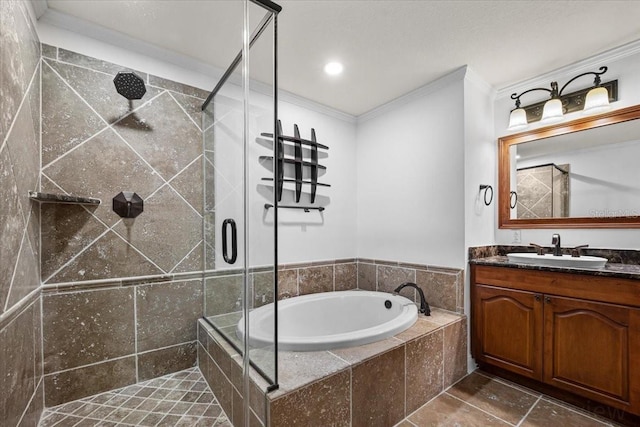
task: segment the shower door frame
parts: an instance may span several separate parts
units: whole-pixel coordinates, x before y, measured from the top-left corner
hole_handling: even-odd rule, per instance
[[[277,160],[280,154],[280,148],[278,142],[278,77],[277,19],[282,7],[268,0],[244,0],[244,19],[243,48],[234,59],[224,73],[201,107],[203,112],[233,74],[238,66],[242,61],[243,117],[243,137],[244,151],[246,156],[249,131],[248,117],[249,113],[250,86],[249,69],[249,52],[251,47],[262,35],[270,23],[273,23],[273,90],[272,94],[273,102],[273,177],[278,176],[278,164]],[[277,307],[278,283],[278,204],[277,187],[275,184],[272,203],[274,207],[273,211],[274,219],[273,233],[274,251],[273,255],[274,329],[274,368],[273,379],[251,360],[249,349],[249,309],[250,303],[248,279],[249,273],[247,249],[248,247],[249,233],[244,232],[243,253],[243,293],[244,297],[243,306],[244,330],[243,348],[241,349],[211,322],[204,316],[205,320],[237,351],[243,356],[243,394],[248,396],[250,381],[249,372],[251,367],[270,384],[267,388],[267,392],[278,389],[278,366],[277,349],[278,333],[277,326],[278,322]],[[253,3],[265,9],[266,13],[254,32],[249,37],[248,3]],[[247,172],[247,166],[245,158],[243,177],[244,211],[244,224],[245,232],[248,227],[246,212],[248,203]],[[249,420],[249,399],[243,399],[245,408],[245,420]]]

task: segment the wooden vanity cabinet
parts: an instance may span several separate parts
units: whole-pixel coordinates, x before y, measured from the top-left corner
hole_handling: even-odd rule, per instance
[[[640,281],[587,275],[476,265],[471,266],[472,352],[479,365],[491,365],[598,402],[640,415]]]
[[[477,336],[474,347],[476,360],[480,362],[486,362],[524,376],[542,381],[543,309],[541,295],[529,292],[476,284],[475,290],[473,326],[474,336]]]

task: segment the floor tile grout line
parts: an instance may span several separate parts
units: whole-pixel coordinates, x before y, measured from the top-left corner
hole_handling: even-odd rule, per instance
[[[575,406],[568,403],[557,400],[551,400],[551,397],[543,394],[539,397],[543,401],[555,405],[579,415],[581,415],[587,418],[594,420],[603,424],[611,424],[611,420],[606,418],[602,419],[597,418],[589,412],[585,410],[584,412]]]
[[[445,393],[449,396],[463,403],[464,404],[474,408],[499,420],[511,426],[515,426],[516,425],[512,423],[507,421],[500,417],[488,411],[470,403],[463,400],[458,397],[447,392],[443,392]]]
[[[539,396],[537,399],[531,406],[519,422],[516,426],[516,427],[520,427],[522,424],[533,410],[538,404],[541,401],[542,397],[543,396]]]
[[[170,416],[178,418],[177,422],[190,417],[202,419],[210,419],[215,421],[217,417],[211,417],[207,416],[203,413],[199,415],[188,414],[195,405],[212,406],[220,407],[219,403],[214,395],[212,401],[207,403],[197,402],[197,399],[193,401],[173,400],[159,400],[148,397],[140,397],[135,394],[122,394],[125,390],[133,388],[142,388],[143,383],[136,383],[122,388],[102,393],[88,398],[91,399],[103,394],[113,394],[105,403],[96,403],[90,400],[81,399],[73,402],[81,403],[80,407],[72,407],[69,412],[64,411],[64,407],[73,401],[66,403],[53,408],[48,408],[49,414],[56,413],[62,416],[75,418],[96,420],[97,417],[91,416],[93,412],[83,416],[72,412],[77,411],[84,405],[90,404],[98,407],[103,407],[114,408],[103,417],[103,421],[116,410],[120,408],[126,410],[127,414],[120,421],[112,421],[128,425],[135,425],[123,421],[134,412],[146,412],[147,417],[153,410],[138,409],[146,399],[161,402],[175,403],[164,412],[155,412],[162,416],[159,422],[167,416]],[[194,392],[198,393],[199,397],[206,393],[211,393],[199,369],[195,368],[188,368],[188,369],[153,379],[147,381],[149,382],[160,379],[164,379],[160,386],[171,380],[178,382],[169,390],[181,392],[181,400],[187,392],[191,392],[192,384],[202,383],[205,387],[203,390]],[[135,408],[124,406],[133,398],[142,400]],[[176,413],[170,413],[179,403],[183,403],[188,405]],[[115,407],[108,403],[117,398],[126,400],[114,402]],[[198,374],[195,378],[187,378],[193,374]],[[182,377],[175,378],[176,374],[182,374]],[[188,390],[184,388],[188,386]]]
[[[514,389],[528,394],[535,397],[539,397],[543,395],[543,394],[536,391],[520,385],[511,382],[505,379],[496,376],[492,377],[486,374],[478,369],[472,372],[474,372],[488,379],[493,380],[503,385],[508,386]]]

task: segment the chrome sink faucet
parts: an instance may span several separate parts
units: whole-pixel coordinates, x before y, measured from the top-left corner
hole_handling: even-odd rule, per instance
[[[552,235],[552,242],[551,242],[554,247],[553,248],[553,256],[562,256],[561,245],[561,240],[560,235],[556,233]]]

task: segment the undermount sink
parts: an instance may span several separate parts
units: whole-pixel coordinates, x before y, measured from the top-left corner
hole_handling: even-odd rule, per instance
[[[603,268],[608,260],[602,257],[588,256],[573,257],[570,255],[555,256],[552,254],[539,255],[535,253],[509,253],[507,255],[509,262],[525,264],[565,267]]]

